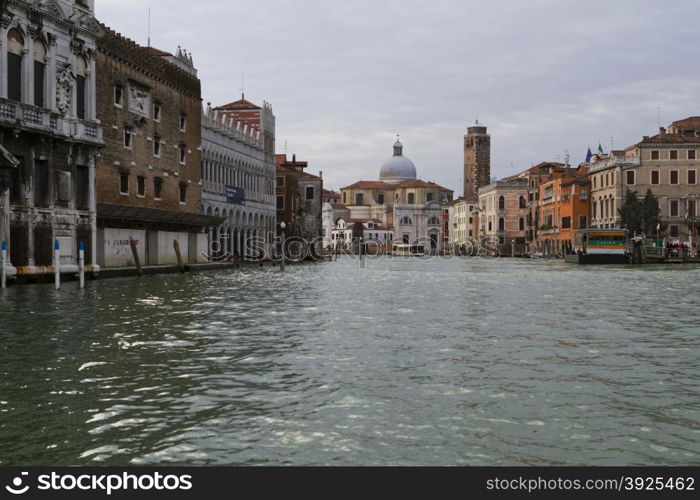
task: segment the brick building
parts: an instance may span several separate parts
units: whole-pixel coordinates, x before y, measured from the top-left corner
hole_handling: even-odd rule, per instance
[[[308,162],[302,161],[297,161],[296,155],[292,155],[292,160],[287,159],[287,154],[278,154],[276,158],[277,166],[282,168],[284,172],[293,172],[296,176],[297,193],[296,200],[296,209],[297,213],[293,215],[285,210],[288,214],[287,219],[291,221],[295,231],[291,234],[310,240],[322,235],[322,219],[321,212],[323,208],[323,178],[319,175],[314,175],[304,170],[309,166]],[[285,197],[292,195],[284,193]]]
[[[204,227],[218,225],[222,219],[202,215],[201,192],[201,114],[200,82],[192,65],[192,57],[179,50],[176,56],[158,50],[142,47],[104,26],[104,36],[98,40],[97,65],[97,114],[105,128],[105,148],[97,163],[98,262],[108,267],[129,266],[134,264],[129,241],[136,240],[141,263],[155,265],[177,263],[173,242],[177,241],[184,260],[191,263],[206,260],[207,238]],[[170,60],[175,57],[182,63],[176,66]]]
[[[302,221],[300,207],[299,177],[295,168],[287,164],[285,155],[279,155],[276,167],[276,212],[278,228],[278,235],[283,231],[280,227],[281,223],[285,223],[284,233],[286,237],[297,236],[300,234]]]
[[[94,16],[94,1],[56,0],[50,3],[30,2],[0,2],[0,152],[0,239],[9,246],[7,276],[32,277],[54,273],[54,244],[58,241],[60,248],[59,264],[62,271],[75,273],[78,269],[78,252],[81,242],[85,245],[87,272],[97,271],[93,250],[95,243],[95,158],[102,146],[102,130],[97,119],[95,105],[95,44],[102,31]]]

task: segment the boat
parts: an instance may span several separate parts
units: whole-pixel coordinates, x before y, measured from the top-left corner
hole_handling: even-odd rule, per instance
[[[573,253],[565,256],[566,262],[581,264],[625,264],[629,263],[629,257],[625,248],[628,237],[628,231],[625,229],[609,228],[607,229],[586,229],[574,231],[574,238]]]
[[[393,256],[424,256],[425,254],[423,247],[421,245],[399,244],[396,243],[392,245],[392,252],[391,252]]]

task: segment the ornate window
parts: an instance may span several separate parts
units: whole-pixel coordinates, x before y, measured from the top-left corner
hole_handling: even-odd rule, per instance
[[[440,223],[438,217],[434,216],[430,218],[428,222],[428,225],[439,225]]]
[[[400,224],[403,225],[412,225],[412,221],[409,217],[405,216],[406,217],[401,218]]]
[[[86,90],[87,68],[87,64],[84,58],[80,56],[76,58],[76,116],[81,119],[86,119]]]
[[[46,49],[43,43],[37,40],[34,43],[34,105],[40,107],[46,106],[44,100],[45,90],[46,60]]]
[[[128,107],[131,112],[145,117],[149,116],[150,106],[150,95],[147,89],[138,87],[131,83],[130,82],[129,91],[129,100]]]
[[[18,101],[22,101],[22,62],[24,50],[24,38],[18,30],[14,28],[8,31],[7,38],[8,43],[7,48],[7,83],[8,99]]]

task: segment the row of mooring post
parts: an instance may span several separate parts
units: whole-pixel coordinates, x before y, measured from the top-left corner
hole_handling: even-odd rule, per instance
[[[7,285],[7,241],[3,240],[1,244],[0,255],[0,288],[5,289]],[[60,252],[60,242],[55,239],[54,246],[54,279],[56,291],[60,289],[61,281]],[[81,289],[85,288],[85,247],[84,242],[80,241],[79,244],[79,280]]]
[[[60,248],[60,243],[58,239],[56,239],[54,245],[54,259],[55,287],[59,291],[61,284]],[[85,245],[83,241],[79,241],[79,257],[78,261],[79,265],[79,282],[81,290],[85,288]],[[4,268],[4,259],[3,261],[3,270]]]

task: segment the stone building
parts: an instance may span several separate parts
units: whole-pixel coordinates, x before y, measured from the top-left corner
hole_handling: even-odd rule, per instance
[[[239,122],[242,127],[246,127],[260,132],[265,156],[265,164],[272,168],[275,164],[275,117],[272,111],[272,107],[270,103],[264,101],[262,107],[256,105],[245,99],[244,93],[241,99],[213,109],[227,118],[233,118],[234,122]]]
[[[108,267],[133,266],[134,262],[129,241],[135,240],[141,264],[160,265],[177,263],[174,241],[178,243],[183,261],[193,263],[207,260],[208,241],[204,228],[218,225],[222,219],[204,215],[201,199],[201,130],[202,114],[200,83],[191,64],[192,58],[179,51],[180,65],[169,62],[170,54],[143,47],[105,27],[103,37],[98,40],[97,67],[97,114],[105,128],[105,149],[97,161],[98,262]]]
[[[512,250],[512,245],[516,245],[516,251],[522,252],[525,250],[526,222],[528,211],[527,203],[528,187],[527,179],[518,176],[514,176],[493,182],[479,189],[479,241],[486,239],[490,241],[497,241],[503,254],[510,254]]]
[[[103,144],[103,131],[96,116],[95,64],[96,40],[103,31],[94,19],[94,0],[74,1],[16,1],[0,1],[0,240],[6,241],[9,247],[7,276],[32,277],[54,273],[54,243],[59,242],[61,271],[75,273],[78,269],[78,251],[81,243],[85,246],[87,272],[98,271],[95,260],[95,158]]]
[[[463,197],[474,202],[478,201],[479,189],[489,184],[491,180],[490,173],[490,159],[491,143],[490,136],[487,132],[487,127],[479,125],[478,120],[475,125],[467,129],[468,133],[464,138],[464,161],[463,184]]]
[[[623,172],[632,171],[640,165],[639,157],[633,155],[627,156],[624,151],[613,151],[609,154],[595,154],[591,162],[582,164],[591,181],[591,206],[590,223],[593,228],[620,228],[620,223],[619,209],[625,196],[625,186],[623,182]]]
[[[452,200],[453,191],[434,183],[418,179],[414,163],[403,155],[403,144],[397,140],[394,145],[394,155],[382,164],[379,174],[379,181],[360,181],[341,189],[342,204],[350,210],[353,219],[378,219],[391,231],[397,243],[401,242],[431,247],[435,251],[440,249],[443,238],[442,204]]]
[[[261,130],[247,122],[237,121],[232,113],[223,113],[208,107],[202,121],[203,176],[202,185],[202,202],[204,214],[224,217],[224,222],[221,226],[209,229],[210,255],[214,257],[246,256],[257,255],[260,250],[270,251],[276,227],[275,186],[275,166],[268,163]]]

